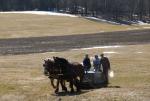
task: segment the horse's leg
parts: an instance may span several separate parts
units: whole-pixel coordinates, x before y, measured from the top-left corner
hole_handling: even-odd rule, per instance
[[[85,73],[83,68],[84,67],[80,66],[81,70],[80,68],[79,72],[80,70],[79,75],[80,79],[80,83],[82,83]]]
[[[59,84],[60,80],[58,78],[57,80],[57,84],[56,88],[55,93],[58,93],[59,89]]]
[[[65,80],[64,79],[63,84],[65,87],[66,85]]]
[[[74,85],[76,86],[77,92],[80,92],[81,91],[80,86],[80,82],[76,77],[74,80]]]
[[[80,75],[80,83],[81,85],[84,77],[85,72],[84,74],[84,70],[83,70]]]
[[[62,91],[63,89],[66,93],[67,91],[67,89],[65,85],[65,82],[62,78],[60,81],[62,87]]]
[[[84,73],[83,75],[81,75],[80,79],[80,83],[82,83],[84,77]]]
[[[54,84],[54,79],[52,78],[50,78],[51,84],[53,88],[57,88],[56,87]]]
[[[74,91],[73,84],[73,80],[69,80],[70,83],[71,93],[75,92]]]

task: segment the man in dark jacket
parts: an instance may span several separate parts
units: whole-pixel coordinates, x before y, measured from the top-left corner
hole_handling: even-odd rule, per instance
[[[105,76],[106,82],[104,83],[108,84],[109,82],[109,80],[108,73],[111,68],[110,67],[110,63],[108,58],[103,56],[105,55],[103,54],[101,54],[101,61],[100,59],[101,63],[100,61],[102,67],[104,76]]]
[[[84,60],[83,61],[83,65],[86,72],[86,74],[88,70],[89,71],[91,67],[91,62],[89,58],[88,54],[86,54]]]

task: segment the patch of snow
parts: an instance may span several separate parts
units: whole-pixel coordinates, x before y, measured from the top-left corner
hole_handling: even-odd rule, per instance
[[[123,25],[123,24],[112,21],[107,20],[99,18],[93,17],[85,17],[85,18],[93,20],[95,20],[103,22],[111,23],[112,24]]]
[[[150,27],[142,27],[145,29],[150,29]]]
[[[144,52],[137,52],[138,54],[142,54]]]
[[[9,12],[0,12],[0,14],[12,14],[10,13],[14,14],[12,13],[17,14],[32,14],[41,15],[45,15],[58,16],[64,16],[73,17],[77,17],[77,16],[69,14],[61,13],[54,12],[46,11],[13,11]]]
[[[118,52],[102,52],[105,54],[116,54]]]
[[[119,48],[124,46],[97,46],[95,47],[84,48],[76,49],[71,49],[74,50],[88,50],[97,49],[101,49],[114,48]]]
[[[43,52],[45,53],[40,53],[44,55],[45,55],[49,53],[54,54],[59,53],[60,52]]]
[[[126,20],[124,21],[132,24],[145,25],[150,25],[149,23],[146,23],[142,21],[126,21]]]
[[[98,21],[105,22],[112,24],[121,25],[126,25],[118,22],[117,22],[104,19],[93,17],[85,17],[85,18]],[[125,22],[133,24],[144,25],[150,25],[149,23],[147,23],[140,21],[123,21]],[[140,29],[138,28],[134,28],[133,30],[136,29]],[[132,30],[132,29],[129,28],[129,30]]]
[[[105,22],[107,22],[107,20],[94,17],[85,17],[88,19],[97,20]]]
[[[135,30],[140,29],[136,27],[134,28],[127,28],[127,30]]]
[[[150,24],[140,21],[138,21],[138,24],[141,25],[150,25]]]

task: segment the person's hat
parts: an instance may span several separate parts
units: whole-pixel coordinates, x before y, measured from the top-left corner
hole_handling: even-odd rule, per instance
[[[88,54],[86,54],[85,57],[88,57]]]
[[[103,52],[100,56],[104,56]]]
[[[96,59],[98,56],[99,55],[95,55]]]

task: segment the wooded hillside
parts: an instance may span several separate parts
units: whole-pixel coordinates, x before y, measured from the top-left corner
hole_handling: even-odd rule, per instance
[[[109,18],[117,20],[121,19],[136,20],[141,20],[146,21],[150,19],[150,0],[0,0],[0,11],[17,11],[32,10],[36,10],[53,11],[62,12],[76,14],[80,14],[83,16],[89,15],[98,17],[99,16],[107,18]]]

